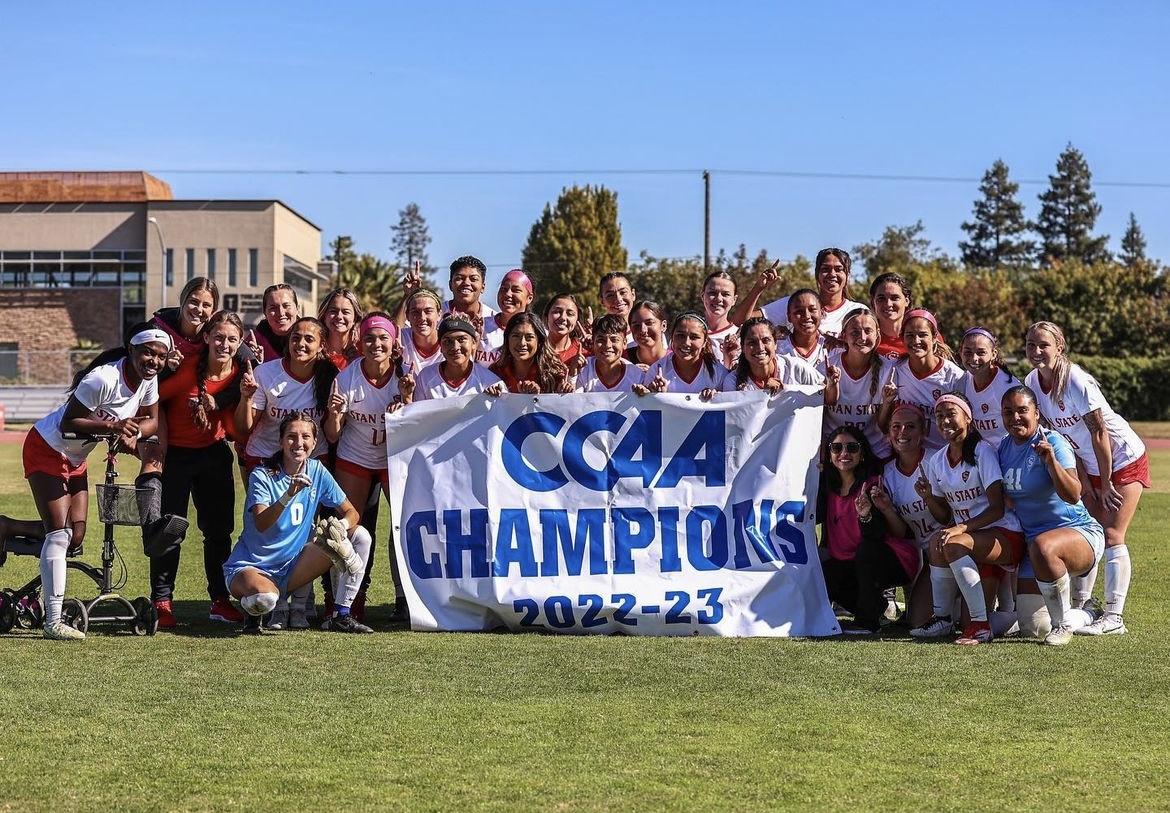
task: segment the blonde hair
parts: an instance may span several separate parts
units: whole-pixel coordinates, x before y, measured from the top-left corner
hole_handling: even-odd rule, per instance
[[[843,353],[848,353],[849,347],[847,333],[849,327],[854,320],[861,318],[869,318],[875,326],[876,333],[880,339],[880,325],[874,313],[864,306],[853,310],[844,318],[840,334],[846,344],[846,349]],[[884,360],[875,347],[870,353],[869,363],[870,367],[870,398],[877,394],[881,368]],[[848,269],[848,254],[845,261]],[[838,251],[835,249],[827,249],[824,251]]]
[[[1027,339],[1027,335],[1036,330],[1043,330],[1051,334],[1056,343],[1058,353],[1053,363],[1052,368],[1055,378],[1052,394],[1058,401],[1063,400],[1067,387],[1072,364],[1067,355],[1067,343],[1061,328],[1053,322],[1047,321],[1038,321],[1029,326],[1025,335],[1025,342]]]

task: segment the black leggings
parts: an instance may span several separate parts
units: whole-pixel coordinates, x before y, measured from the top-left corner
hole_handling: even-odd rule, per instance
[[[863,538],[855,554],[855,559],[846,561],[830,558],[822,562],[822,568],[828,593],[830,599],[853,613],[857,623],[875,631],[879,629],[881,616],[887,605],[887,600],[883,594],[885,588],[907,584],[910,579],[893,549],[883,539]]]
[[[197,525],[203,536],[203,554],[208,594],[213,599],[226,598],[229,593],[224,581],[223,566],[231,551],[231,538],[234,527],[235,505],[234,457],[227,441],[219,441],[205,448],[195,449],[172,446],[168,448],[162,475],[162,514],[188,515],[189,500],[194,502]],[[150,559],[152,600],[172,599],[181,554],[177,548],[172,554]]]

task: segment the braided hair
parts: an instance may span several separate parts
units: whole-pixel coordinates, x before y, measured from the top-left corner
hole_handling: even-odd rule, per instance
[[[207,394],[207,380],[211,346],[206,340],[199,354],[196,369],[196,379],[198,390],[198,396],[191,408],[193,424],[199,429],[205,431],[209,430],[212,424],[211,417],[207,412],[205,405]],[[238,315],[230,311],[220,310],[210,318],[201,331],[202,336],[207,339],[219,324],[226,322],[235,327],[242,339],[244,332],[243,324]]]

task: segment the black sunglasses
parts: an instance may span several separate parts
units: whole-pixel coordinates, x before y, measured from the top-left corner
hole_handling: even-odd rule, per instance
[[[839,454],[843,452],[854,453],[858,453],[861,449],[861,444],[852,440],[851,442],[833,442],[829,444],[830,451],[835,454]]]

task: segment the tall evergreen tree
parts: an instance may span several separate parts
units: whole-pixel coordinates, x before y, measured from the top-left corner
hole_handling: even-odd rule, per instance
[[[1121,250],[1119,258],[1127,267],[1132,267],[1146,260],[1146,240],[1133,212],[1131,212],[1126,230],[1121,240]]]
[[[1108,235],[1094,236],[1093,230],[1101,210],[1091,186],[1091,173],[1083,154],[1069,143],[1058,158],[1055,175],[1049,175],[1050,187],[1038,197],[1042,207],[1035,227],[1041,241],[1038,252],[1040,262],[1048,266],[1055,261],[1078,260],[1087,264],[1109,261],[1110,257],[1107,247]]]
[[[406,269],[412,269],[416,261],[421,264],[421,271],[424,276],[429,276],[434,270],[429,263],[427,248],[431,241],[427,224],[416,203],[412,202],[398,212],[399,218],[398,223],[390,228],[393,234],[391,246],[398,264]]]
[[[598,280],[605,273],[616,270],[627,270],[627,250],[622,246],[616,193],[601,186],[573,187],[563,189],[554,207],[547,204],[541,216],[532,226],[527,243],[522,252],[522,262],[526,270],[539,281],[538,287],[543,293],[564,292],[572,293],[591,306],[598,305]]]
[[[1015,197],[1020,186],[1010,180],[1008,165],[997,159],[983,177],[980,187],[982,198],[974,202],[973,209],[973,220],[962,224],[962,229],[969,235],[969,241],[959,243],[963,264],[978,268],[993,268],[1028,264],[1035,251],[1035,244],[1024,237],[1031,227],[1026,218],[1023,206]]]

